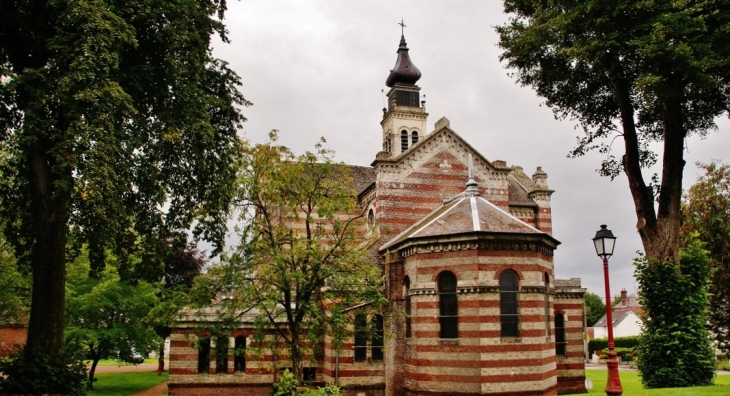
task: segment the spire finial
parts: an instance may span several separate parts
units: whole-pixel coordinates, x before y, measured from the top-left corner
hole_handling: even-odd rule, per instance
[[[401,22],[397,24],[400,25],[402,28],[402,36],[404,36],[404,28],[407,27],[404,23],[403,18],[402,18]]]
[[[475,180],[474,177],[473,166],[474,168],[473,161],[473,157],[470,152],[468,155],[468,180],[466,184],[467,189],[465,190],[469,193],[478,194],[478,184]]]

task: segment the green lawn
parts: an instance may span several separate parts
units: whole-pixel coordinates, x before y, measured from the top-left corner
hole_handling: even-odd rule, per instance
[[[89,396],[97,395],[110,396],[128,396],[140,391],[154,386],[167,380],[168,376],[166,371],[162,376],[158,376],[156,372],[147,372],[102,373],[96,375],[97,380],[94,385],[94,390],[87,392]]]
[[[103,359],[98,362],[97,368],[99,366],[126,366],[131,364],[111,359]],[[156,358],[146,358],[144,363],[157,364],[159,360]],[[92,362],[89,360],[85,361],[87,366],[90,366]],[[169,362],[165,359],[166,365]]]
[[[623,394],[629,396],[725,396],[730,395],[730,375],[725,375],[715,376],[715,386],[684,388],[667,388],[646,390],[642,387],[639,375],[635,372],[620,371],[620,378],[623,390]],[[589,394],[598,394],[605,395],[605,388],[607,380],[607,372],[604,370],[586,370],[586,377],[593,381],[593,389],[589,391]]]

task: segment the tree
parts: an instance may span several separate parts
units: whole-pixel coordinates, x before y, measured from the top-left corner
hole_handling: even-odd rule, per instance
[[[605,305],[602,298],[594,293],[588,292],[585,294],[586,316],[587,326],[592,327],[602,316],[606,314],[606,310]]]
[[[730,3],[726,0],[646,1],[625,2],[505,0],[504,9],[513,16],[510,22],[497,28],[504,53],[500,57],[515,73],[519,84],[532,86],[553,110],[556,118],[576,120],[586,132],[570,155],[579,156],[596,147],[608,155],[600,170],[601,174],[614,178],[623,171],[627,176],[637,216],[637,226],[647,258],[658,263],[679,263],[682,180],[685,137],[693,134],[704,135],[716,127],[713,119],[728,112],[730,103]],[[658,156],[649,145],[655,142],[662,143],[662,164],[661,177],[655,174],[647,184],[641,169],[653,165]],[[612,136],[623,139],[625,153],[620,159],[612,154],[610,143],[599,143]]]
[[[172,324],[177,318],[179,312],[189,301],[188,294],[194,283],[194,279],[200,274],[209,261],[204,254],[188,241],[186,233],[179,233],[167,241],[168,250],[163,259],[163,272],[162,276],[163,286],[158,295],[158,303],[150,313],[149,319],[154,325],[154,330],[162,339],[158,352],[158,373],[164,372],[164,340],[168,338],[172,331]],[[159,280],[152,277],[152,281]]]
[[[703,386],[712,384],[715,373],[715,356],[709,333],[706,327],[709,300],[708,289],[711,270],[709,253],[702,248],[702,243],[694,236],[687,236],[684,247],[680,250],[681,264],[667,263],[656,267],[643,255],[634,261],[636,278],[641,284],[640,302],[650,318],[642,323],[642,335],[635,350],[638,355],[637,366],[640,372],[643,385],[647,388],[655,388]]]
[[[713,270],[710,287],[710,310],[709,323],[711,332],[717,342],[718,348],[726,352],[730,352],[730,166],[719,163],[713,162],[709,164],[697,164],[706,171],[688,191],[685,195],[683,208],[684,220],[683,230],[685,234],[696,233],[709,253]]]
[[[382,275],[373,255],[366,248],[363,237],[356,232],[356,224],[363,225],[363,208],[358,207],[348,167],[332,161],[333,153],[318,144],[315,151],[296,157],[287,148],[275,145],[277,135],[272,131],[270,142],[248,147],[239,176],[240,190],[238,198],[242,227],[241,244],[235,252],[225,257],[221,265],[213,266],[196,287],[202,294],[202,302],[208,306],[212,294],[223,295],[221,311],[228,313],[221,323],[234,323],[237,314],[253,310],[258,313],[257,330],[259,336],[274,334],[286,347],[294,376],[301,384],[302,378],[302,362],[307,352],[317,353],[325,334],[333,335],[333,343],[341,345],[347,324],[348,309],[358,304],[370,304],[371,309],[378,309],[384,302]]]
[[[107,248],[117,255],[122,278],[133,251],[151,240],[164,240],[171,230],[187,230],[195,219],[195,233],[221,247],[240,148],[237,130],[244,119],[237,106],[249,104],[237,90],[239,77],[211,54],[211,35],[217,34],[227,41],[222,20],[226,1],[131,2],[110,0],[57,0],[9,1],[0,4],[4,21],[0,26],[0,137],[7,160],[2,161],[1,217],[7,220],[4,231],[15,250],[16,256],[31,263],[33,288],[26,350],[36,349],[55,356],[63,345],[66,252],[69,230],[73,226],[76,242],[88,246],[91,276],[101,277]]]
[[[88,374],[88,388],[93,389],[95,370],[100,359],[115,359],[123,362],[134,363],[133,356],[134,351],[144,355],[156,349],[159,344],[159,340],[151,325],[146,320],[148,314],[157,301],[157,288],[143,280],[133,284],[121,281],[114,265],[107,265],[97,277],[89,277],[90,264],[88,258],[88,252],[85,248],[82,254],[69,265],[66,301],[66,325],[65,338],[68,343],[82,346],[91,364]]]

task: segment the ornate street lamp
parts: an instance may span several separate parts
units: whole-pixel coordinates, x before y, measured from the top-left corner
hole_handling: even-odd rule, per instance
[[[622,388],[618,371],[618,362],[616,357],[614,340],[613,335],[613,327],[611,297],[609,283],[608,262],[608,258],[612,256],[616,238],[609,229],[608,230],[606,225],[600,225],[601,229],[597,231],[593,240],[597,255],[603,259],[604,277],[606,300],[606,310],[608,341],[607,365],[608,371],[608,381],[605,389],[606,395],[622,395]]]

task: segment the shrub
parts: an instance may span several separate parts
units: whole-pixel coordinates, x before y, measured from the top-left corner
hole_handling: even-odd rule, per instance
[[[299,395],[298,382],[293,374],[288,370],[283,370],[280,374],[277,380],[274,382],[272,391],[271,396],[292,396]]]
[[[17,349],[11,360],[0,363],[0,371],[8,377],[4,378],[0,377],[0,394],[26,394],[31,395],[52,394],[75,395],[85,395],[86,383],[86,368],[83,362],[83,357],[76,351],[80,350],[69,346],[63,351],[59,357],[51,357],[38,350],[27,350]]]
[[[630,349],[632,350],[638,346],[640,336],[629,336],[625,337],[615,337],[614,339],[615,349],[622,348]],[[591,355],[597,350],[602,350],[605,354],[608,349],[608,340],[604,338],[597,339],[590,339],[588,347],[589,351],[589,355]]]
[[[326,386],[316,389],[300,389],[297,381],[293,374],[288,370],[284,370],[274,384],[271,395],[276,396],[342,396],[339,387],[331,385]]]
[[[648,388],[703,386],[712,384],[715,372],[714,352],[706,326],[708,311],[708,289],[710,270],[708,255],[696,238],[691,238],[680,252],[681,267],[675,263],[651,262],[642,256],[635,260],[636,276],[641,286],[641,302],[648,314],[648,319],[642,324],[642,336],[639,345],[635,350],[638,358],[637,365],[641,375],[643,385]]]

